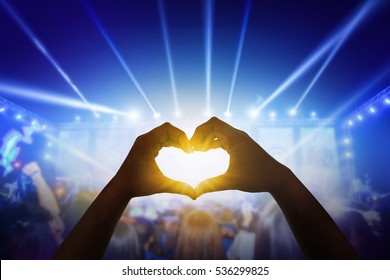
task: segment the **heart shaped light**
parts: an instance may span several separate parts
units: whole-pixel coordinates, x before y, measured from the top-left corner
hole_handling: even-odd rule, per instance
[[[224,150],[219,148],[219,149],[210,150],[206,152],[195,152],[188,154],[177,148],[163,148],[159,153],[155,160],[161,171],[166,176],[175,180],[184,182],[195,188],[203,180],[223,174],[227,171],[229,165],[230,155]]]

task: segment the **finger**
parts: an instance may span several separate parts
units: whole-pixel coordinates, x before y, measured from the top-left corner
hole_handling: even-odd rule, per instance
[[[196,197],[194,189],[189,185],[183,182],[178,181],[166,178],[164,185],[162,187],[162,192],[172,193],[177,194],[185,195],[191,198],[191,199],[195,199]]]
[[[195,193],[196,197],[198,197],[206,193],[218,191],[228,190],[234,188],[234,185],[227,175],[224,174],[219,176],[202,181],[195,189]]]
[[[174,147],[182,149],[185,152],[191,152],[191,146],[188,139],[186,135],[183,131],[179,129],[167,122],[162,125],[158,127],[151,131],[151,136],[154,143],[156,147],[154,148],[156,149],[155,153],[159,151],[163,147]]]
[[[215,148],[216,144],[212,143],[217,139],[222,139],[224,146],[229,146],[226,143],[232,133],[236,130],[232,127],[226,123],[215,117],[213,117],[205,123],[197,127],[194,134],[190,140],[191,145],[193,146],[195,150],[205,151],[209,149]],[[222,145],[219,147],[223,147]]]

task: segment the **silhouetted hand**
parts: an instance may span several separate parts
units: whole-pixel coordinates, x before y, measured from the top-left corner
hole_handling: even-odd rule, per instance
[[[252,139],[244,132],[234,128],[226,123],[215,117],[205,123],[197,127],[194,134],[191,139],[190,142],[194,150],[201,151],[205,151],[216,148],[224,148],[230,156],[230,163],[227,172],[224,174],[204,181],[199,184],[194,192],[199,196],[205,193],[215,191],[233,189],[237,189],[249,192],[270,192],[281,184],[279,182],[280,176],[279,172],[285,167],[274,159],[266,152]]]
[[[189,141],[184,132],[168,123],[164,124],[137,138],[134,144],[122,165],[112,181],[127,195],[132,197],[143,196],[165,192],[183,194],[188,196],[194,199],[194,191],[192,187],[184,183],[170,179],[163,175],[155,162],[155,158],[163,147],[174,147],[182,149],[185,152],[190,152],[191,148]]]

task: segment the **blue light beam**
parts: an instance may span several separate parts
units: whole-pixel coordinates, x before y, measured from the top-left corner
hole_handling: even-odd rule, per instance
[[[107,43],[120,63],[130,79],[131,79],[133,83],[136,87],[138,91],[144,99],[147,104],[153,113],[154,117],[155,116],[159,115],[154,108],[148,98],[141,86],[130,69],[128,65],[110,37],[98,19],[96,14],[92,8],[88,3],[87,1],[83,1],[85,9],[97,27]]]
[[[296,112],[298,108],[322,74],[342,46],[348,38],[354,29],[355,29],[372,7],[372,5],[366,5],[361,9],[360,9],[358,13],[348,25],[347,25],[334,48],[325,61],[307,88],[294,107],[294,109]],[[373,2],[368,2],[371,3]]]
[[[281,84],[261,105],[256,108],[256,111],[261,111],[265,107],[283,92],[288,87],[305,73],[327,53],[340,39],[348,29],[350,25],[348,25],[341,30],[337,32],[331,37],[315,51]],[[366,3],[352,19],[351,22],[358,17],[362,17],[359,15],[363,12],[365,14],[378,2],[374,1],[367,1]]]
[[[97,114],[90,105],[82,93],[79,89],[70,78],[66,72],[62,68],[53,56],[52,56],[44,45],[32,31],[28,26],[10,5],[5,1],[1,1],[1,3],[7,12],[13,19],[22,30],[25,33],[35,46],[45,57],[52,65],[69,85],[72,89],[82,100],[94,114],[96,116]]]
[[[206,85],[206,114],[209,115],[211,114],[211,81],[212,47],[213,24],[213,12],[214,0],[204,0],[205,6],[205,26],[204,24],[205,30],[205,63]]]
[[[233,94],[236,82],[238,70],[241,58],[243,46],[245,38],[248,23],[252,4],[253,0],[247,0],[243,17],[241,32],[240,34],[238,47],[237,51],[236,56],[233,73],[231,83],[229,94],[229,97],[227,107],[225,114],[230,116],[230,111]]]
[[[169,69],[170,79],[175,108],[175,112],[176,116],[180,116],[180,110],[178,100],[176,85],[174,72],[173,67],[172,59],[171,50],[168,31],[166,16],[164,6],[163,0],[158,0],[158,5],[162,29],[165,48],[167,59]]]

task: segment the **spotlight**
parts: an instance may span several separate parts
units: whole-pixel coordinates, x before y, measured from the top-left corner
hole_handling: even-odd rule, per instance
[[[347,145],[350,144],[350,139],[346,137],[347,138],[344,138],[343,142],[345,142],[343,143]]]
[[[76,122],[80,122],[81,118],[80,116],[75,116],[75,120]]]
[[[230,118],[232,115],[233,114],[229,111],[226,111],[224,114],[225,117]]]
[[[290,109],[289,111],[289,115],[293,117],[296,116],[297,112],[296,109],[292,108],[294,109]]]
[[[22,115],[21,114],[17,114],[15,117],[16,120],[18,120],[22,119]]]
[[[35,120],[33,120],[31,123],[32,126],[35,126],[39,123]]]
[[[348,120],[348,124],[349,126],[353,126],[353,124],[354,124],[352,120]]]
[[[5,110],[5,108],[3,106],[1,109],[0,107],[0,112],[4,112]]]
[[[212,112],[210,110],[206,110],[205,113],[206,118],[207,117],[211,117],[212,116]]]
[[[376,109],[374,107],[370,107],[369,110],[371,114],[372,112],[372,114],[376,113]]]
[[[47,160],[50,160],[51,159],[51,155],[49,154],[45,154],[44,158]]]
[[[310,114],[311,119],[312,118],[316,118],[317,117],[317,113],[314,111],[313,110]]]
[[[135,121],[139,119],[139,112],[134,110],[135,111],[131,111],[128,113],[128,117],[131,121]]]
[[[360,114],[358,114],[357,117],[358,120],[361,121],[363,120],[363,116]]]
[[[250,117],[255,119],[256,118],[259,116],[259,111],[255,109],[251,109],[249,112],[249,115]]]
[[[384,103],[385,101],[385,104],[389,105],[390,103],[390,98],[385,98]]]
[[[162,116],[158,113],[156,111],[153,115],[153,117],[156,119],[158,119]]]
[[[175,113],[175,117],[180,118],[181,116],[181,112],[180,111],[176,111]]]
[[[273,120],[275,119],[277,114],[276,113],[275,111],[271,111],[269,114],[270,119]]]

